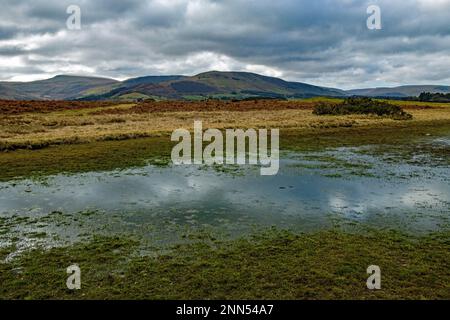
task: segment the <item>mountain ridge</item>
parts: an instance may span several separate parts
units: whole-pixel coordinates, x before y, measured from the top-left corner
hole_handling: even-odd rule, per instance
[[[128,97],[133,96],[138,96],[152,98],[157,97],[171,99],[200,99],[205,97],[239,99],[253,97],[280,98],[297,97],[324,96],[344,96],[345,94],[342,90],[331,88],[327,88],[296,82],[288,82],[278,78],[269,77],[253,73],[243,72],[231,72],[210,71],[191,76],[169,76],[165,78],[157,79],[157,77],[145,77],[125,80],[122,86],[118,86],[109,92],[98,95],[92,95],[83,97],[83,99],[88,100],[116,99],[122,96]],[[150,78],[150,81],[137,81],[134,79],[145,79]],[[133,82],[135,85],[128,85]]]
[[[160,100],[171,99],[191,100],[208,98],[229,99],[262,98],[305,98],[319,96],[335,97],[358,96],[403,98],[418,95],[423,92],[442,93],[450,93],[450,86],[434,85],[410,85],[395,87],[387,87],[346,90],[312,85],[307,83],[287,81],[280,78],[261,75],[256,73],[232,71],[227,72],[217,71],[207,71],[193,76],[175,75],[145,76],[132,78],[120,81],[111,78],[70,75],[58,75],[48,79],[28,82],[0,82],[0,99],[9,100],[119,100],[154,99]]]

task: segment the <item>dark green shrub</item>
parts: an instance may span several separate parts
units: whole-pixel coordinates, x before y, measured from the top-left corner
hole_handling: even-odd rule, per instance
[[[364,114],[390,117],[395,119],[404,120],[412,119],[412,115],[407,113],[399,106],[384,102],[378,101],[368,98],[349,98],[338,104],[332,104],[322,103],[315,106],[313,113],[317,115],[339,115],[360,114]]]
[[[450,102],[450,93],[445,94],[441,93],[437,93],[424,92],[419,95],[419,101],[426,102],[442,102],[446,103]]]

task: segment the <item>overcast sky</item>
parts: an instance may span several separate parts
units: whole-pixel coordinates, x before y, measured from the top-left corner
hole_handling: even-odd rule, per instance
[[[59,74],[97,75],[121,79],[145,75],[180,74],[191,75],[209,70],[234,71],[249,71],[318,85],[345,88],[409,84],[437,84],[450,85],[450,0],[275,0],[61,0],[0,0],[0,80],[24,81],[47,78]],[[381,8],[382,30],[368,30],[366,22],[369,15],[366,11],[369,5],[377,5]],[[69,30],[65,24],[69,15],[65,12],[69,5],[78,5],[81,9],[81,30]]]

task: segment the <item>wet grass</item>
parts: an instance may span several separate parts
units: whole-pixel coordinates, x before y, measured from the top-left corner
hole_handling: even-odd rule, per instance
[[[0,182],[24,177],[38,178],[60,173],[77,173],[123,169],[151,164],[164,166],[170,163],[170,154],[174,143],[170,142],[170,136],[156,137],[111,141],[101,141],[84,144],[74,144],[55,146],[37,150],[20,150],[0,153]],[[417,153],[416,142],[421,139],[437,137],[450,135],[450,124],[446,121],[433,121],[420,124],[387,126],[368,128],[337,128],[301,130],[282,129],[280,135],[280,148],[285,151],[306,152],[322,151],[330,148],[349,147],[355,147],[367,145],[378,145],[374,150],[374,155],[381,155],[395,149],[399,152],[396,157],[400,160],[411,159],[413,151]],[[444,147],[431,147],[424,151],[443,159],[448,159],[449,148]],[[236,170],[232,167],[217,166],[216,170],[225,172]],[[408,145],[412,148],[401,149],[402,145]],[[355,165],[349,162],[350,167]]]
[[[169,137],[156,137],[152,138],[147,138],[118,141],[109,141],[97,142],[89,144],[69,145],[56,146],[38,150],[19,150],[12,152],[0,153],[0,181],[6,181],[18,178],[38,178],[60,173],[80,173],[94,171],[104,171],[134,167],[139,167],[147,164],[151,164],[163,166],[169,164],[172,145]]]
[[[374,168],[373,164],[368,163],[364,163],[357,159],[341,159],[337,157],[337,154],[331,155],[323,154],[307,153],[306,155],[299,157],[303,160],[308,162],[300,162],[295,164],[289,165],[289,168],[312,170],[316,170],[318,174],[320,174],[326,177],[335,178],[348,178],[356,176],[375,177],[375,175],[370,171]]]
[[[134,238],[98,237],[89,242],[48,250],[33,250],[7,263],[0,264],[0,298],[5,299],[450,299],[450,273],[447,268],[450,257],[449,233],[443,233],[417,238],[390,231],[367,231],[363,234],[334,230],[305,234],[295,234],[290,232],[273,229],[250,237],[226,241],[199,242],[179,245],[164,253],[151,256],[138,256],[139,242]],[[78,291],[71,291],[66,288],[66,267],[76,263],[81,267],[82,289]],[[371,291],[366,288],[367,267],[374,264],[380,266],[382,274],[382,290]],[[0,258],[4,259],[13,248],[2,248],[0,252]]]
[[[358,153],[373,155],[379,157],[384,162],[393,164],[398,163],[403,163],[412,165],[427,166],[432,166],[434,167],[439,166],[446,167],[450,166],[450,146],[445,144],[433,143],[429,141],[422,141],[422,143],[417,143],[417,141],[409,141],[408,143],[404,143],[400,145],[377,145],[369,150],[362,150]]]
[[[281,149],[301,152],[316,151],[320,151],[331,148],[348,147],[356,147],[368,145],[383,145],[388,146],[397,145],[401,145],[413,142],[419,139],[438,137],[450,135],[450,124],[447,120],[443,121],[435,121],[420,123],[405,122],[394,125],[384,125],[379,127],[349,128],[339,127],[341,128],[313,129],[307,131],[283,130],[280,134],[280,143]]]

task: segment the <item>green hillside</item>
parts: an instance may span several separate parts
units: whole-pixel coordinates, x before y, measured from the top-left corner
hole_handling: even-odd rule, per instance
[[[138,78],[140,81],[132,80],[128,80],[122,83],[122,85],[106,93],[88,96],[84,99],[92,100],[115,99],[119,99],[124,96],[128,96],[132,93],[137,93],[142,95],[173,99],[195,99],[195,100],[207,98],[234,99],[240,99],[252,97],[283,98],[302,98],[318,96],[325,96],[338,97],[346,95],[343,91],[336,89],[325,88],[302,83],[292,82],[288,82],[278,78],[264,76],[252,73],[240,72],[227,72],[211,71],[190,77],[170,76],[165,78],[161,77],[150,77]]]
[[[23,100],[129,100],[152,99],[161,100],[170,99],[199,100],[211,98],[220,99],[273,98],[280,99],[322,97],[343,97],[352,95],[372,97],[390,97],[394,98],[417,97],[423,92],[438,93],[450,93],[450,86],[405,86],[393,88],[371,88],[345,91],[338,89],[322,87],[299,82],[291,82],[280,79],[247,72],[229,72],[211,71],[192,76],[171,75],[167,76],[148,76],[133,78],[123,81],[105,78],[62,75],[45,80],[26,82],[0,82],[0,99]]]

